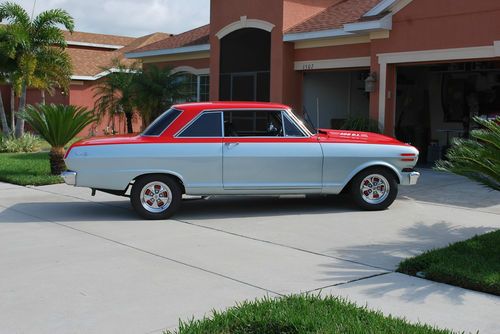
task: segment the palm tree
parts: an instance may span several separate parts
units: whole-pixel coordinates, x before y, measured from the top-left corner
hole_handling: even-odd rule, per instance
[[[5,48],[5,46],[8,42],[9,37],[3,29],[0,29],[0,84],[7,84],[11,81],[9,79],[11,75],[15,70],[15,64],[14,60],[9,57]],[[0,119],[3,133],[7,135],[11,133],[11,129],[7,120],[6,113],[4,108],[3,99],[0,93]]]
[[[133,133],[132,123],[134,111],[134,103],[133,103],[135,91],[133,86],[134,76],[140,73],[139,63],[135,63],[129,66],[125,65],[118,59],[114,59],[110,69],[104,69],[108,72],[101,83],[94,88],[95,93],[94,97],[96,97],[95,108],[100,118],[107,113],[113,117],[121,112],[125,115],[128,133]]]
[[[472,130],[471,135],[472,139],[456,139],[446,155],[447,160],[437,162],[436,169],[442,171],[447,171],[459,175],[465,176],[494,190],[500,191],[500,116],[493,120],[484,120],[475,116],[474,121],[481,125],[484,129]]]
[[[53,78],[59,84],[64,86],[68,79],[64,77],[59,79],[56,74],[41,74],[47,55],[52,60],[61,55],[60,51],[65,49],[66,43],[64,36],[58,25],[62,25],[72,33],[75,25],[73,19],[64,9],[53,9],[42,12],[36,18],[31,18],[21,6],[13,2],[6,2],[0,5],[0,21],[6,20],[9,24],[2,27],[8,41],[0,46],[2,53],[7,55],[16,62],[16,70],[12,77],[12,85],[20,99],[18,112],[22,113],[26,104],[26,91],[28,87],[44,88]],[[17,117],[15,133],[17,137],[24,133],[24,119]],[[63,73],[69,71],[53,68],[68,63],[66,60],[62,59],[48,66],[56,73]]]
[[[35,79],[32,86],[36,88],[40,89],[42,98],[41,103],[45,105],[45,92],[47,91],[51,95],[53,95],[55,88],[62,89],[66,94],[69,88],[73,71],[72,62],[70,57],[64,50],[55,48],[50,48],[41,52],[40,57],[41,61],[38,61],[37,69],[34,74]]]
[[[144,128],[149,124],[164,111],[172,106],[178,100],[186,96],[184,92],[185,82],[183,79],[184,72],[172,73],[171,69],[166,67],[160,68],[154,65],[149,65],[142,72],[134,78],[135,102],[136,108],[140,111],[143,121]]]
[[[65,151],[64,147],[79,133],[88,125],[96,121],[96,117],[93,112],[83,107],[79,107],[71,105],[59,105],[52,104],[48,105],[28,106],[21,115],[41,137],[47,141],[51,146],[50,157],[51,173],[54,175],[60,175],[65,169],[64,159]]]

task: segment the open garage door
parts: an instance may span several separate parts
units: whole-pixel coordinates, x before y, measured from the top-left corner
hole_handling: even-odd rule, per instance
[[[500,114],[500,61],[486,61],[488,62],[445,63],[429,65],[407,66],[397,66],[397,90],[395,124],[395,131],[396,137],[417,147],[421,153],[420,163],[431,165],[445,154],[454,137],[468,137],[470,130],[474,128],[475,124],[472,120],[473,116],[480,116],[486,118],[491,118]]]

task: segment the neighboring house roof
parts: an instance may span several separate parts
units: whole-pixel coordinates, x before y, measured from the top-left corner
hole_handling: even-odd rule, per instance
[[[169,37],[171,34],[161,33],[155,33],[137,38],[131,37],[107,35],[76,32],[69,34],[69,32],[64,31],[68,44],[67,52],[71,57],[73,65],[73,79],[80,80],[95,80],[107,74],[106,69],[110,67],[114,59],[120,59],[124,64],[131,65],[133,61],[124,57],[125,53],[131,50],[151,44]],[[71,42],[80,42],[89,44],[80,44]],[[121,45],[115,43],[121,43]]]
[[[90,33],[84,32],[75,31],[72,33],[68,32],[70,31],[62,30],[68,44],[73,44],[70,42],[78,42],[82,43],[119,46],[123,47],[127,45],[134,41],[136,38],[132,37],[103,34]]]
[[[206,25],[201,27],[173,36],[137,49],[133,50],[133,53],[140,53],[148,51],[164,49],[170,49],[186,47],[200,45],[204,45],[209,43],[210,25]]]
[[[318,14],[292,27],[285,32],[286,34],[293,33],[300,33],[317,31],[342,28],[344,24],[353,23],[359,21],[364,21],[363,16],[366,13],[381,2],[383,0],[348,0],[336,3]]]

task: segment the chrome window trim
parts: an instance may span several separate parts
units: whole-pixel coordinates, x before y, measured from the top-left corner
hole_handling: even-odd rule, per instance
[[[282,124],[283,122],[283,129],[284,137],[287,138],[305,138],[309,137],[297,123],[293,120],[290,117],[286,111],[282,111],[282,115],[283,119]],[[304,135],[302,136],[287,136],[286,134],[286,130],[284,126],[284,118],[286,118]]]
[[[221,110],[217,109],[212,109],[214,110],[204,110],[201,112],[194,118],[186,124],[178,131],[176,133],[173,138],[224,138],[224,128],[223,113]],[[221,129],[221,135],[223,136],[213,136],[189,137],[185,137],[181,136],[184,131],[200,118],[204,115],[211,113],[219,113],[222,128]]]
[[[158,135],[145,135],[141,133],[140,136],[145,137],[152,137],[152,138],[156,137],[161,137],[166,130],[173,124],[174,124],[177,119],[181,116],[184,111],[181,109],[175,108],[171,107],[173,108],[170,108],[166,111],[164,113],[169,111],[170,110],[175,110],[179,111],[179,113],[165,129]],[[161,115],[151,123],[148,127],[152,126]],[[146,128],[143,132],[144,132],[148,129]]]
[[[301,129],[306,136],[307,137],[311,137],[315,135],[309,131],[306,126],[302,124],[302,123],[293,112],[291,109],[286,109],[285,111],[289,118],[293,120],[296,125],[297,126]]]

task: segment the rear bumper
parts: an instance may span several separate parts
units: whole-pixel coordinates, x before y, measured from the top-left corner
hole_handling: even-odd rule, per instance
[[[401,181],[401,185],[413,185],[417,184],[418,180],[420,176],[420,173],[416,171],[412,170],[413,171],[403,172],[401,173],[402,177]]]
[[[76,183],[77,173],[73,171],[66,171],[62,173],[61,176],[66,184],[74,186],[76,186]]]

